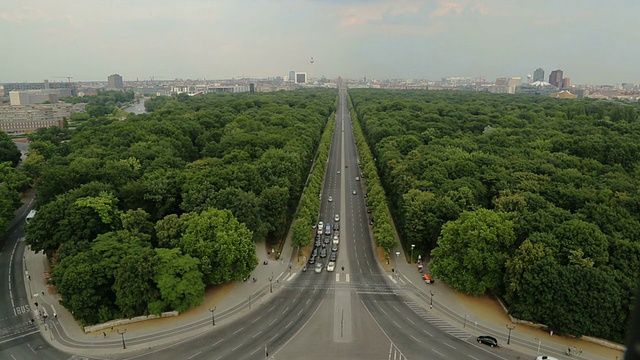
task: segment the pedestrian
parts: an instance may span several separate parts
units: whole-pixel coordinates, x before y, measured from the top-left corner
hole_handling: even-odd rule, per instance
[[[550,336],[553,336],[553,330],[550,330]]]
[[[106,337],[107,336],[106,332],[103,332],[103,337]]]

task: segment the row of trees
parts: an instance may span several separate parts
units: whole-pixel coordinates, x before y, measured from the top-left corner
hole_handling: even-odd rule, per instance
[[[20,194],[30,186],[31,181],[27,173],[22,169],[16,167],[21,160],[21,154],[16,145],[6,132],[0,130],[0,230],[4,231],[15,216],[15,210],[21,205]]]
[[[254,240],[276,240],[283,235],[302,190],[323,130],[334,108],[335,91],[310,90],[293,92],[261,94],[214,94],[202,97],[179,96],[150,101],[157,106],[154,112],[120,121],[111,117],[93,117],[69,133],[69,139],[61,140],[47,132],[33,138],[28,171],[38,176],[38,215],[27,225],[27,242],[35,251],[44,250],[53,260],[52,280],[63,297],[63,303],[84,324],[175,309],[180,311],[200,302],[206,286],[247,278],[257,264]]]
[[[405,247],[415,244],[422,253],[432,253],[430,271],[459,290],[479,296],[489,291],[505,299],[513,316],[546,324],[559,333],[596,336],[622,342],[628,325],[640,268],[640,143],[640,124],[637,105],[595,100],[561,100],[542,97],[497,95],[480,93],[352,90],[351,94],[356,112],[374,156],[381,180],[389,196],[391,208]]]

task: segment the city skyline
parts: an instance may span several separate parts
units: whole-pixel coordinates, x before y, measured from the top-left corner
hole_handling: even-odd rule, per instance
[[[490,81],[507,76],[528,76],[540,67],[548,74],[560,68],[577,84],[640,83],[634,62],[640,55],[633,27],[635,14],[640,11],[640,3],[622,0],[611,6],[596,0],[554,2],[549,0],[518,4],[495,0],[453,0],[449,1],[407,0],[313,0],[253,1],[248,3],[226,0],[211,2],[200,0],[186,0],[177,5],[166,0],[111,1],[107,4],[90,3],[77,0],[61,0],[54,3],[35,0],[6,0],[0,7],[0,31],[11,35],[0,38],[0,45],[8,54],[0,71],[0,83],[17,82],[35,82],[54,77],[73,77],[73,81],[99,81],[114,73],[119,73],[125,81],[149,79],[225,79],[245,77],[286,77],[290,70],[308,73],[310,77],[387,79],[394,78],[418,78],[434,80],[451,76],[483,77]]]

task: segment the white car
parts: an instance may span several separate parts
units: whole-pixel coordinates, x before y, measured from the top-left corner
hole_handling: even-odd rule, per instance
[[[337,244],[335,245],[339,244],[339,237],[336,233],[336,235],[334,235],[333,240],[333,244]]]
[[[328,198],[328,202],[332,202],[333,200],[333,199],[330,195]]]
[[[357,176],[355,179],[357,181],[361,180],[359,179],[361,178]]]
[[[335,262],[331,261],[330,261],[327,266],[327,272],[333,272],[335,269]]]
[[[321,262],[317,262],[315,266],[315,273],[321,273],[323,268],[323,263]]]
[[[341,171],[339,170],[338,169],[337,174],[341,174]]]
[[[356,195],[357,193],[356,189],[355,191],[354,189],[352,192],[353,195]]]
[[[335,214],[334,217],[334,221],[338,222],[340,221],[340,217],[339,214]]]

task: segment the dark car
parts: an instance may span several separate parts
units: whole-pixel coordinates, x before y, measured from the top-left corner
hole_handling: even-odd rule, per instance
[[[322,242],[321,244],[321,241],[317,240],[316,242],[315,240],[314,247],[316,247],[316,248],[321,246]]]
[[[334,231],[336,231],[340,230],[340,227],[338,222],[337,222],[335,223],[334,224]]]
[[[325,248],[323,248],[320,253],[320,257],[322,257],[323,258],[327,256],[327,249]]]
[[[314,248],[311,254],[311,257],[316,257],[318,254],[318,249],[316,248]]]
[[[334,243],[331,248],[331,249],[333,252],[337,252],[338,250],[338,245]]]
[[[314,264],[316,260],[316,257],[315,256],[311,256],[308,261],[309,264]]]
[[[337,252],[332,252],[329,258],[329,261],[331,261],[335,262],[337,258]]]
[[[499,346],[496,338],[495,338],[491,336],[478,336],[477,339],[478,343],[482,343],[483,344],[488,345],[491,347],[497,347]]]
[[[316,234],[315,239],[316,240],[320,240],[321,239],[321,235],[320,234]]]
[[[325,236],[324,238],[324,242],[325,244],[329,244],[331,241],[331,237],[329,236]]]

